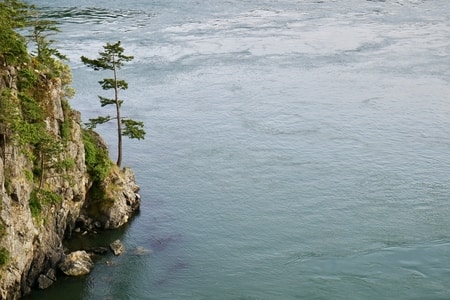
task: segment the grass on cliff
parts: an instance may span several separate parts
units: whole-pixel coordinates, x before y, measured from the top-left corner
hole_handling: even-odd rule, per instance
[[[6,229],[4,224],[3,221],[0,220],[0,239],[4,237],[6,233]]]
[[[103,144],[99,135],[93,131],[88,129],[83,129],[82,134],[85,150],[85,161],[88,173],[94,182],[100,182],[106,179],[110,172],[113,165],[113,163],[111,162],[107,148],[103,146]]]
[[[1,267],[6,264],[9,260],[9,252],[8,250],[4,248],[0,248],[0,267]],[[0,239],[2,239],[6,234],[6,229],[4,224],[2,220],[0,220]],[[0,273],[0,277],[1,279],[1,275]]]
[[[58,193],[46,190],[41,190],[39,191],[35,190],[31,193],[30,198],[29,205],[32,216],[36,219],[40,219],[43,207],[43,206],[56,203],[61,203],[63,200],[62,196]]]
[[[6,265],[9,260],[10,256],[10,254],[8,250],[4,248],[1,248],[0,251],[0,267]]]

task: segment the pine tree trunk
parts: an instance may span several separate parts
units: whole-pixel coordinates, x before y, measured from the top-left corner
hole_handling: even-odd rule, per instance
[[[121,125],[122,127],[120,112],[120,103],[118,95],[117,74],[117,70],[114,56],[113,59],[114,80],[115,101],[116,109],[117,124],[118,144],[118,156],[116,164],[119,168],[121,167],[122,159],[122,132]]]

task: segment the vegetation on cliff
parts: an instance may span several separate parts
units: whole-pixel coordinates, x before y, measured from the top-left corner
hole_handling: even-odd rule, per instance
[[[73,93],[70,87],[71,79],[70,68],[59,59],[65,58],[55,49],[51,48],[53,41],[46,38],[50,33],[57,30],[53,22],[38,19],[38,11],[32,6],[28,6],[18,1],[4,1],[0,6],[0,23],[2,27],[0,35],[6,38],[0,39],[0,62],[9,81],[0,86],[1,90],[0,99],[0,137],[2,141],[2,155],[4,160],[8,160],[8,153],[6,153],[6,143],[17,144],[33,163],[33,170],[25,177],[35,180],[38,186],[36,194],[37,199],[48,196],[51,190],[44,191],[44,181],[49,170],[53,168],[70,167],[70,162],[62,154],[68,138],[66,132],[70,126],[69,122],[60,124],[60,129],[56,132],[49,130],[51,122],[55,120],[52,104],[48,102],[51,86],[61,85],[64,113],[67,117],[72,113],[67,101]],[[36,51],[27,52],[27,39],[17,33],[14,29],[32,26],[32,39],[35,43]],[[13,85],[14,80],[17,84]]]
[[[140,199],[132,171],[128,169],[119,170],[110,159],[107,147],[99,135],[90,129],[82,128],[80,113],[70,108],[69,99],[75,94],[70,86],[72,78],[71,71],[65,62],[65,58],[53,45],[54,41],[49,38],[59,30],[54,21],[42,19],[38,10],[17,0],[0,0],[0,299],[16,299],[30,292],[40,278],[54,273],[64,255],[62,240],[71,235],[75,228],[86,230],[116,228],[124,224],[139,207]]]
[[[85,150],[85,159],[87,170],[93,181],[98,182],[104,181],[110,172],[112,167],[112,163],[109,157],[109,153],[104,145],[102,140],[96,132],[90,129],[83,129],[82,134]]]
[[[48,204],[62,201],[60,195],[45,183],[55,170],[66,170],[75,167],[73,159],[65,155],[74,113],[70,107],[68,100],[74,92],[70,85],[72,78],[70,68],[64,63],[65,57],[56,49],[51,46],[55,42],[48,37],[59,31],[54,21],[41,19],[39,12],[36,8],[15,0],[0,1],[0,69],[8,80],[0,84],[0,146],[2,159],[8,161],[7,144],[16,144],[33,164],[32,169],[23,176],[28,180],[32,180],[36,187],[30,198],[30,208],[34,217],[39,216],[42,206]],[[103,180],[109,171],[110,160],[107,151],[104,146],[97,143],[92,132],[85,130],[83,134],[87,157],[88,171],[94,181]],[[61,105],[63,116],[57,119],[50,100],[55,87],[60,91]],[[17,32],[17,28],[26,28],[31,33],[25,37]],[[51,130],[53,122],[57,122],[57,130]],[[32,49],[27,49],[27,44],[35,45]],[[13,85],[13,81],[18,83]]]
[[[17,33],[15,29],[24,27],[27,22],[27,17],[30,7],[19,1],[10,0],[6,0],[0,3],[0,62],[2,65],[9,64],[16,64],[26,62],[28,59],[27,49],[24,37]]]

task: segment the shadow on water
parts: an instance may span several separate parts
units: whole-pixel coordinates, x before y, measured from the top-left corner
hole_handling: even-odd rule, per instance
[[[150,243],[151,247],[152,250],[160,252],[165,250],[171,245],[180,241],[182,235],[178,234],[173,234],[175,235],[171,235],[163,237],[152,237],[152,239]]]
[[[104,230],[97,233],[74,233],[72,237],[63,243],[67,253],[78,250],[90,250],[100,247],[109,248],[110,243],[118,239],[122,241],[126,249],[124,253],[119,256],[115,256],[109,251],[105,254],[93,254],[93,259],[95,266],[91,274],[81,277],[68,277],[59,272],[56,284],[45,290],[33,290],[31,294],[22,299],[29,300],[46,300],[61,299],[63,294],[65,299],[71,300],[92,299],[119,299],[136,296],[135,293],[148,285],[153,289],[168,290],[177,279],[190,269],[190,263],[176,253],[182,245],[183,239],[181,234],[154,231],[146,240],[140,239],[136,240],[132,238],[133,232],[139,228],[146,227],[137,213],[129,223],[116,230]],[[141,268],[145,265],[152,268]]]
[[[26,300],[39,300],[43,299],[48,300],[60,300],[63,294],[65,300],[79,300],[86,299],[86,289],[90,284],[90,276],[76,277],[68,277],[59,275],[57,281],[54,285],[49,288],[45,290],[33,290],[32,293],[22,298]]]
[[[93,274],[79,277],[69,277],[58,271],[56,283],[46,290],[33,289],[32,293],[24,297],[25,300],[39,300],[44,299],[46,300],[61,299],[63,294],[65,300],[76,300],[87,299],[90,294],[89,290],[93,287],[95,279]],[[97,232],[86,232],[74,233],[70,239],[63,241],[63,245],[66,253],[79,250],[89,250],[98,247],[103,247],[108,248],[111,243],[117,239],[121,240],[124,239],[133,223],[136,222],[139,212],[137,212],[128,223],[117,229],[111,230],[101,230]],[[93,254],[92,258],[95,264],[94,271],[101,264],[114,266],[117,262],[110,263],[114,256],[110,251],[104,255]],[[141,255],[147,252],[140,248],[130,251],[131,255]]]
[[[100,230],[97,232],[82,232],[78,233],[74,232],[71,238],[64,241],[63,245],[68,252],[79,250],[88,250],[94,247],[108,247],[110,243],[118,239],[122,239],[126,234],[139,215],[139,212],[137,212],[130,221],[130,222],[117,229],[111,230]]]
[[[189,264],[187,262],[180,260],[176,260],[173,264],[169,266],[165,273],[157,280],[156,284],[159,286],[163,286],[167,284],[173,279],[180,273],[185,270],[189,268]]]

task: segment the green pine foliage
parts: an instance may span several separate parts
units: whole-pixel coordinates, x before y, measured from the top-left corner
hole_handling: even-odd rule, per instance
[[[16,28],[22,28],[26,26],[27,22],[28,13],[31,7],[19,1],[11,0],[5,0],[0,3],[0,65],[12,65],[22,63],[29,61],[29,56],[27,50],[25,38],[16,32]]]

